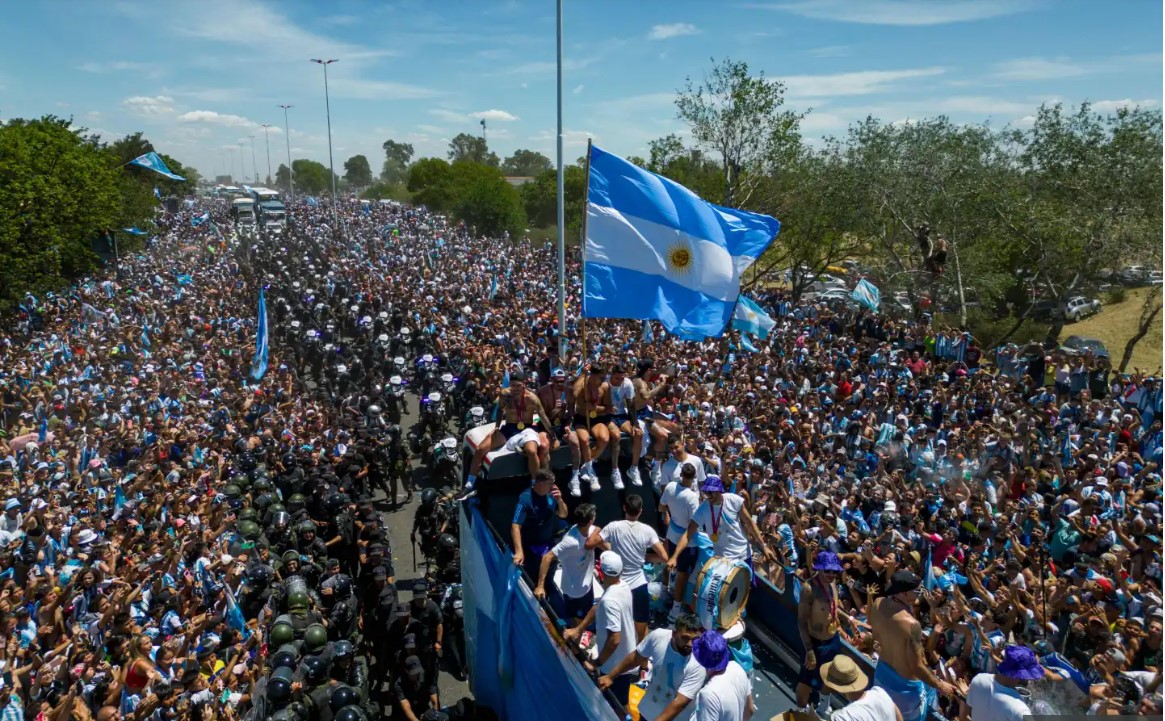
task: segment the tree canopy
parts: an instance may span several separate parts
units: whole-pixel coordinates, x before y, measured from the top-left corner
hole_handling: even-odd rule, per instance
[[[506,158],[501,167],[504,174],[508,176],[529,177],[536,176],[553,167],[551,160],[539,152],[525,149],[518,149],[510,156]]]
[[[467,161],[495,167],[499,167],[500,163],[498,156],[488,148],[485,138],[467,133],[460,133],[450,141],[450,148],[447,155],[450,162]]]
[[[355,155],[346,160],[344,164],[345,173],[344,178],[345,182],[350,186],[356,188],[363,188],[372,184],[373,180],[373,176],[369,162],[366,156],[362,155]]]
[[[312,194],[319,194],[330,191],[332,180],[328,167],[316,161],[304,159],[297,159],[292,162],[293,179],[296,192]]]
[[[391,184],[405,182],[408,176],[408,167],[414,154],[414,149],[411,143],[402,143],[389,139],[384,142],[382,146],[386,155],[380,176],[383,182]]]

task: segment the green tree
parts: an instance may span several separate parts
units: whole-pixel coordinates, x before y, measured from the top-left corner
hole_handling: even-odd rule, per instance
[[[699,84],[690,79],[676,97],[677,116],[687,123],[699,148],[719,154],[723,184],[723,205],[745,208],[759,180],[781,165],[781,161],[795,154],[800,147],[799,124],[803,115],[783,109],[785,89],[783,83],[765,78],[763,73],[751,75],[747,63],[728,60],[718,63],[712,58],[713,66],[710,74]]]
[[[477,233],[487,236],[499,236],[506,232],[516,236],[521,234],[527,225],[519,191],[509,183],[497,168],[471,162],[457,162],[451,167],[452,185],[452,205],[450,209],[455,217],[475,229]]]
[[[363,188],[372,184],[373,180],[373,176],[369,162],[366,156],[362,155],[356,155],[349,158],[344,164],[345,173],[344,178],[347,184],[355,188]]]
[[[452,168],[448,162],[439,158],[420,158],[410,168],[407,189],[413,196],[413,201],[437,212],[444,212],[449,210],[453,201],[453,181]]]
[[[381,174],[381,180],[387,183],[404,183],[408,177],[408,169],[414,153],[414,149],[411,143],[402,143],[389,139],[384,142],[382,146],[386,155]]]
[[[388,199],[403,202],[408,202],[412,200],[412,196],[403,184],[399,183],[392,184],[378,181],[374,183],[361,193],[361,198],[372,200]]]
[[[501,167],[504,174],[508,176],[527,177],[533,177],[553,167],[551,160],[539,152],[525,149],[518,149],[510,156],[506,158]]]
[[[276,188],[284,192],[289,192],[291,185],[291,173],[287,165],[281,164],[277,167],[274,183]]]
[[[57,287],[94,267],[97,260],[89,243],[111,229],[144,224],[147,216],[134,214],[134,208],[125,204],[121,193],[130,174],[104,148],[71,127],[71,121],[47,115],[39,120],[12,120],[0,126],[0,208],[5,209],[0,215],[0,306],[10,307],[27,292]]]
[[[450,162],[467,161],[473,162],[494,167],[498,167],[500,163],[497,155],[488,149],[485,139],[479,136],[466,133],[460,133],[451,140],[448,155]]]
[[[532,181],[521,186],[519,192],[524,210],[530,225],[536,227],[556,226],[557,220],[557,169],[548,169],[540,174]],[[568,239],[577,237],[581,225],[585,187],[585,172],[581,166],[574,165],[564,168],[564,211],[566,223],[566,232]]]
[[[330,190],[333,179],[327,167],[316,161],[304,159],[293,160],[292,169],[296,191],[309,194],[320,194]]]

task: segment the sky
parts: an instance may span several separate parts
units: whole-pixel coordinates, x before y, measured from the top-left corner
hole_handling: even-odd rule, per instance
[[[290,155],[329,163],[323,70],[312,58],[339,59],[328,68],[334,162],[341,175],[344,159],[363,153],[378,173],[386,138],[412,143],[418,155],[446,155],[449,139],[462,132],[480,133],[483,118],[490,147],[502,157],[522,147],[554,157],[556,132],[555,3],[551,0],[331,0],[327,2],[243,0],[19,0],[5,4],[5,22],[0,24],[0,119],[56,114],[111,139],[140,130],[161,151],[209,176],[228,172],[267,175],[267,138],[272,171]],[[751,71],[785,82],[787,107],[807,113],[801,129],[810,140],[843,133],[851,123],[871,115],[890,122],[945,114],[958,122],[1024,126],[1042,102],[1091,103],[1103,111],[1130,104],[1160,107],[1162,100],[1162,3],[1158,0],[799,0],[744,2],[717,0],[565,0],[564,22],[564,155],[568,164],[583,154],[588,137],[605,149],[623,155],[645,155],[648,141],[686,128],[675,116],[674,96],[689,77],[699,82],[717,58],[747,61]],[[288,104],[289,139],[280,104]]]

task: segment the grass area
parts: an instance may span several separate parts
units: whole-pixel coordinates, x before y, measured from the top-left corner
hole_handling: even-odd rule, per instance
[[[1144,298],[1150,292],[1150,288],[1129,289],[1123,302],[1104,306],[1099,314],[1080,322],[1066,325],[1061,336],[1078,335],[1098,339],[1106,344],[1116,367],[1123,355],[1125,343],[1136,332]],[[1128,371],[1138,368],[1149,373],[1163,367],[1163,340],[1162,327],[1163,315],[1158,315],[1154,325],[1136,347]]]

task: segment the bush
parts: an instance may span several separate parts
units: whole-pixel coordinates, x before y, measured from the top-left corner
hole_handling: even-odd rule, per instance
[[[388,199],[400,202],[409,202],[413,196],[402,183],[393,183],[375,182],[361,194],[361,198],[369,200],[377,200]]]
[[[1125,302],[1127,299],[1127,289],[1123,286],[1119,285],[1115,285],[1106,293],[1104,301],[1103,301],[1105,305],[1113,305]]]

